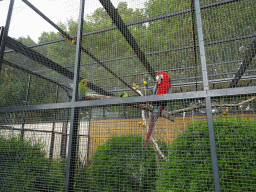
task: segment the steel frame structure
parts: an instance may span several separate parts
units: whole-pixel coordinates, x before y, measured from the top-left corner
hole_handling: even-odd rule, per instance
[[[7,18],[6,25],[2,29],[0,45],[0,71],[3,63],[28,73],[29,77],[27,96],[28,96],[31,76],[32,75],[36,76],[57,85],[56,94],[56,103],[52,104],[31,105],[6,107],[0,108],[0,113],[7,113],[23,111],[24,113],[28,111],[56,109],[71,109],[69,142],[66,175],[65,191],[72,191],[74,186],[74,171],[76,162],[77,142],[79,111],[80,107],[85,107],[89,108],[99,106],[136,103],[142,103],[160,101],[167,101],[187,99],[205,99],[206,105],[208,127],[212,164],[212,170],[214,181],[215,191],[221,191],[220,180],[217,157],[214,131],[211,104],[211,98],[231,95],[252,94],[256,94],[256,86],[246,87],[236,87],[236,83],[240,80],[249,63],[245,63],[245,67],[238,70],[235,77],[229,87],[231,88],[214,90],[209,90],[209,83],[206,64],[205,53],[205,46],[243,39],[251,38],[256,36],[253,34],[242,37],[204,43],[201,15],[201,10],[238,1],[240,0],[226,0],[220,1],[206,5],[200,6],[199,0],[195,0],[193,8],[194,10],[188,9],[176,12],[131,22],[125,24],[112,4],[110,0],[99,0],[112,19],[116,26],[109,27],[104,29],[83,33],[83,23],[85,0],[80,0],[80,9],[78,27],[78,33],[74,36],[70,36],[63,31],[35,7],[26,0],[21,0],[25,3],[69,39],[77,38],[76,49],[76,58],[74,66],[63,67],[40,54],[34,51],[32,48],[59,42],[64,41],[64,39],[59,39],[30,46],[26,46],[9,37],[8,33],[14,2],[14,0],[11,0]],[[156,73],[150,65],[146,58],[147,55],[168,52],[185,49],[190,49],[196,46],[199,48],[201,61],[203,83],[204,91],[199,91],[176,93],[161,95],[124,98],[118,98],[102,100],[82,101],[78,101],[78,96],[77,91],[78,87],[78,83],[81,78],[79,75],[80,71],[80,66],[85,65],[89,65],[97,63],[101,65],[114,76],[108,78],[116,78],[125,84],[128,88],[133,90],[130,85],[124,82],[121,76],[117,75],[103,64],[110,61],[138,57],[149,73],[153,78]],[[130,26],[157,20],[191,12],[195,11],[197,24],[197,33],[199,41],[198,44],[154,52],[148,53],[143,53],[129,31],[128,26]],[[122,34],[134,51],[135,55],[101,61],[96,58],[81,45],[82,37],[104,32],[115,29],[119,29]],[[71,91],[71,88],[37,73],[41,71],[31,71],[25,68],[2,59],[4,55],[13,51],[17,51],[37,61],[39,59],[41,63],[73,80],[72,102],[57,103],[58,87],[60,87],[67,91]],[[82,50],[96,61],[95,62],[83,64],[80,64]],[[105,95],[109,95],[113,96],[113,92],[108,92],[92,83],[88,86],[93,90]],[[5,45],[13,49],[4,52]],[[68,70],[69,67],[74,67],[74,73]],[[54,128],[53,124],[52,132],[52,136],[51,140],[53,140]],[[52,158],[52,150],[49,157]],[[256,40],[255,42],[255,51],[256,49]],[[26,96],[26,102],[29,100]]]

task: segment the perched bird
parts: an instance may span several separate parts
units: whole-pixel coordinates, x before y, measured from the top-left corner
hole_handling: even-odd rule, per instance
[[[76,39],[74,39],[76,38],[72,39],[72,43],[75,44],[76,44]]]
[[[133,88],[134,86],[135,90],[139,89],[139,85],[138,85],[135,83],[133,83]]]
[[[144,84],[146,88],[148,88],[148,84],[144,79],[143,84]]]
[[[171,93],[171,80],[169,76],[166,72],[158,72],[156,75],[156,84],[154,88],[153,89],[153,95],[159,95]],[[157,120],[163,109],[166,107],[167,103],[157,103],[153,105],[153,110],[151,116],[151,118],[147,135],[144,147],[145,149],[147,145],[147,143],[149,140],[153,131],[153,130],[155,123]]]
[[[228,115],[226,114],[230,111],[229,110],[227,107],[220,116],[222,117],[223,116]]]
[[[64,35],[64,40],[67,41],[69,41],[69,39],[65,36]]]
[[[87,79],[84,79],[80,81],[79,86],[78,92],[79,100],[79,101],[82,100],[82,99],[85,95],[87,91],[87,86],[89,82]]]
[[[131,96],[129,93],[125,92],[120,92],[118,95],[119,97],[126,98]]]

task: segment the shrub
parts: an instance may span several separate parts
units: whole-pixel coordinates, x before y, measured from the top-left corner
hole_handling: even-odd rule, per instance
[[[62,169],[60,163],[50,160],[46,158],[46,154],[43,150],[43,146],[39,143],[32,145],[30,141],[26,141],[14,136],[7,138],[0,136],[0,191],[60,191],[63,189],[64,181],[64,174]]]
[[[157,180],[157,191],[214,191],[211,161],[207,124],[205,121],[197,124],[192,124],[187,127],[186,131],[173,142],[169,150],[168,161],[163,164],[162,171],[162,177]],[[223,191],[229,190],[236,191],[252,191],[255,189],[256,173],[256,160],[255,156],[256,152],[256,146],[255,139],[256,133],[255,122],[246,120],[231,118],[219,118],[214,121],[215,134],[221,185]]]
[[[86,165],[78,165],[76,169],[76,172],[74,180],[74,191],[79,191],[79,192],[83,191],[84,192],[91,191],[91,181],[92,183],[91,174],[91,170],[89,165],[88,164]]]
[[[155,153],[151,143],[149,143],[146,149],[143,148],[144,140],[140,136],[132,135],[123,135],[121,136],[116,136],[111,138],[104,144],[99,147],[95,153],[92,159],[91,171],[93,183],[91,188],[97,191],[150,191],[155,188],[156,174],[156,168]]]

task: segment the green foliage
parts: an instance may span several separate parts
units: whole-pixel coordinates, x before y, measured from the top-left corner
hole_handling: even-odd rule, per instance
[[[80,191],[78,192],[84,191],[82,192],[89,191],[90,191],[91,187],[92,178],[91,177],[91,170],[89,166],[87,165],[79,165],[76,170],[74,186],[74,191]]]
[[[93,179],[92,188],[93,190],[102,191],[150,191],[155,188],[156,174],[156,168],[155,153],[151,143],[149,145],[146,149],[142,149],[145,141],[139,136],[135,135],[123,135],[121,136],[116,136],[111,138],[104,144],[99,147],[95,153],[92,159],[92,163],[91,167],[92,171],[92,181]]]
[[[168,161],[163,164],[162,171],[162,177],[157,180],[157,191],[214,191],[211,162],[210,149],[209,144],[207,122],[201,122],[197,124],[193,123],[187,127],[185,132],[176,139],[171,145],[169,150]],[[251,191],[255,188],[256,172],[256,163],[255,156],[256,148],[255,144],[256,126],[254,121],[231,118],[219,118],[214,120],[214,124],[216,139],[216,143],[221,183],[223,190]]]
[[[63,169],[59,163],[53,160],[50,160],[45,157],[46,154],[43,150],[43,145],[39,143],[32,145],[30,141],[21,140],[20,137],[11,136],[7,138],[0,136],[0,191],[60,191],[63,189],[64,181],[64,176]]]

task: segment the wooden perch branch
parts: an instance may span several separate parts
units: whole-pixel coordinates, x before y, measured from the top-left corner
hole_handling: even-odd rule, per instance
[[[154,148],[158,155],[159,154],[164,160],[165,158],[165,157],[163,153],[161,151],[158,145],[154,134],[152,134],[151,139],[154,145]],[[145,110],[142,110],[142,118],[144,123],[146,127],[147,133],[149,129],[145,116]],[[142,94],[141,91],[133,89],[142,96],[144,95]],[[151,112],[153,108],[153,105],[152,107],[151,105],[152,109],[150,110]]]
[[[149,126],[148,128],[147,122],[145,116],[145,111],[143,110],[151,111],[153,110],[153,106],[152,105],[144,104],[136,104],[132,106],[142,109],[142,118],[148,132]],[[102,99],[100,100],[107,99],[111,99],[116,97],[110,96],[100,95],[98,94],[86,93],[85,98],[87,100],[91,100]],[[152,134],[151,139],[154,145],[154,147],[158,154],[163,158],[165,158],[163,153],[161,151],[156,141],[155,136],[154,137]],[[141,92],[141,91],[133,89],[142,96],[144,95]]]
[[[110,99],[115,98],[117,97],[111,96],[107,96],[98,94],[90,93],[86,93],[85,98],[85,100],[99,100]]]
[[[112,96],[108,96],[96,94],[90,93],[86,93],[85,98],[85,100],[100,100],[116,98],[117,97]],[[153,110],[153,106],[148,104],[134,104],[131,106],[133,106],[137,108],[143,109],[148,111],[152,111]],[[162,116],[170,120],[174,121],[174,117],[167,112],[165,111],[163,111],[162,114]],[[140,92],[141,94],[142,97],[144,95],[138,90],[135,90],[139,93]]]
[[[190,107],[177,110],[171,111],[172,112],[167,112],[165,111],[163,115],[164,116],[168,114],[171,115],[184,112],[190,111],[195,109],[204,108],[207,106],[204,104],[202,104],[200,105]],[[249,99],[236,104],[212,104],[212,107],[237,107],[241,105],[245,104],[252,101],[256,99],[256,96],[253,97]]]
[[[161,115],[167,119],[174,121],[174,116],[172,115],[176,114],[190,111],[201,108],[205,108],[206,106],[205,104],[202,104],[198,105],[181,109],[175,110],[168,112],[163,110]],[[241,105],[245,104],[252,101],[256,99],[256,96],[253,97],[236,104],[212,104],[212,107],[237,107]],[[109,99],[114,98],[116,97],[96,94],[87,93],[85,97],[85,98],[89,100],[102,99]],[[148,104],[133,104],[134,107],[149,111],[151,111],[153,110],[153,106]],[[141,93],[141,96],[143,96],[141,92],[138,90],[136,91]]]

